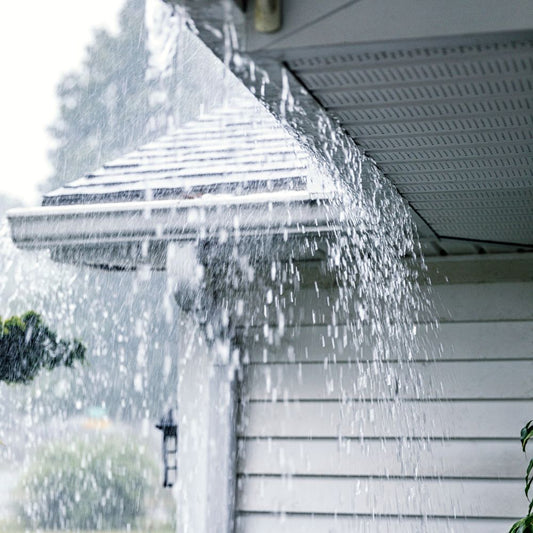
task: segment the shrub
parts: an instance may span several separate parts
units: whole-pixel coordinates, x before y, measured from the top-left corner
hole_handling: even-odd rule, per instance
[[[533,533],[533,499],[530,499],[529,493],[533,485],[533,459],[530,459],[526,470],[525,481],[525,495],[529,502],[527,516],[516,522],[511,528],[509,533]],[[530,420],[521,430],[520,438],[523,451],[525,454],[527,445],[533,438],[533,420]]]
[[[25,474],[22,481],[23,499],[21,510],[23,520],[30,528],[59,529],[114,529],[133,525],[144,514],[145,508],[144,502],[146,494],[154,487],[155,478],[154,471],[155,466],[149,461],[141,446],[113,435],[102,436],[97,434],[91,434],[82,439],[67,443],[56,443],[43,448]]]
[[[0,318],[0,380],[9,383],[26,383],[32,380],[39,372],[43,368],[51,370],[60,365],[72,367],[75,361],[83,362],[85,358],[86,348],[79,340],[75,339],[71,341],[58,340],[56,333],[45,324],[39,314],[33,311],[29,311],[20,317],[14,316],[4,321]]]

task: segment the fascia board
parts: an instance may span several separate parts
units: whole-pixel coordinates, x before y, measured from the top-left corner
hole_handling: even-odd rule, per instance
[[[110,203],[13,209],[7,214],[14,243],[20,248],[39,249],[72,244],[81,245],[99,243],[128,243],[155,240],[195,240],[199,238],[219,238],[221,232],[249,235],[320,232],[331,226],[334,210],[331,206],[331,194],[286,191],[281,193],[247,195],[242,197],[220,196],[210,198],[121,203]]]

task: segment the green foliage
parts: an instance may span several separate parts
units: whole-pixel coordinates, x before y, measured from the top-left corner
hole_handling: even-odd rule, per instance
[[[85,358],[86,348],[79,340],[75,339],[71,341],[63,340],[58,340],[57,336],[42,320],[41,316],[32,310],[19,317],[15,315],[4,322],[0,317],[0,380],[9,383],[26,383],[30,381],[43,369],[51,370],[60,365],[72,367],[76,361],[84,362]]]
[[[526,470],[525,481],[525,495],[529,502],[528,513],[526,517],[520,520],[513,525],[509,533],[533,533],[533,501],[530,496],[530,492],[533,482],[533,459],[531,459]],[[533,420],[531,420],[521,429],[520,438],[523,452],[526,452],[527,443],[533,438]]]
[[[533,533],[533,515],[528,515],[528,516],[520,520],[513,525],[509,533]]]
[[[45,447],[34,455],[34,461],[25,474],[22,481],[23,497],[20,509],[21,519],[30,528],[86,530],[118,529],[133,525],[145,514],[145,498],[155,487],[155,465],[148,459],[143,447],[129,439],[120,438],[116,435],[103,436],[95,433],[74,441],[57,443]]]
[[[115,36],[104,30],[96,30],[92,44],[87,48],[87,56],[80,71],[67,74],[58,85],[57,92],[60,103],[60,117],[49,130],[56,142],[56,147],[49,155],[54,168],[54,172],[41,189],[49,191],[94,169],[104,162],[123,153],[127,149],[145,139],[146,126],[149,116],[149,98],[151,87],[144,77],[149,58],[145,47],[144,10],[144,0],[127,0],[120,14],[119,31]]]
[[[532,438],[533,434],[533,420],[530,420],[522,429],[521,431],[520,438],[522,446],[522,449],[525,453],[527,442]]]

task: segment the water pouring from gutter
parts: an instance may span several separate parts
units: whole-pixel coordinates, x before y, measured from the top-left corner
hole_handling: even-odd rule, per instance
[[[269,61],[254,61],[241,52],[237,40],[238,24],[227,18],[232,6],[227,2],[217,27],[216,8],[188,2],[187,24],[207,43],[232,71],[310,154],[318,169],[317,174],[332,181],[331,193],[323,203],[325,226],[315,233],[304,228],[300,240],[291,241],[289,247],[281,248],[259,231],[248,244],[232,238],[210,243],[204,257],[206,280],[211,292],[218,295],[217,305],[231,320],[230,337],[237,337],[241,346],[262,345],[260,357],[247,347],[232,364],[230,374],[245,383],[240,406],[240,460],[245,462],[249,446],[244,435],[261,436],[265,430],[255,427],[254,412],[264,401],[285,406],[287,414],[298,401],[309,402],[314,398],[305,388],[315,364],[323,365],[323,397],[337,403],[339,424],[337,435],[340,450],[349,455],[358,438],[362,450],[379,434],[385,447],[396,450],[400,458],[393,471],[417,470],[417,457],[427,444],[423,425],[412,401],[422,397],[426,387],[413,360],[433,357],[420,347],[415,324],[432,327],[434,319],[416,232],[407,205],[375,166],[298,84],[284,68]],[[307,361],[300,372],[301,390],[284,377],[282,369],[298,361],[292,342],[284,339],[286,334],[316,324],[328,324],[321,341],[327,351],[322,359]],[[248,503],[256,488],[257,475],[243,473],[238,478],[237,510],[245,517],[256,508]],[[412,508],[420,509],[425,498],[423,486],[415,483],[411,497]],[[273,507],[282,523],[285,510],[292,505],[280,495]],[[286,495],[303,480],[287,472]],[[353,379],[342,378],[342,372],[350,368]],[[279,345],[287,346],[286,354],[279,356]],[[367,500],[377,497],[368,488]],[[375,500],[368,509],[380,507]],[[308,267],[318,264],[319,272]],[[399,492],[394,498],[404,499]]]
[[[182,345],[178,395],[184,400],[177,409],[182,422],[179,453],[207,458],[198,472],[198,462],[183,466],[176,490],[181,493],[178,521],[184,531],[208,531],[210,520],[217,520],[223,531],[232,528],[235,497],[245,514],[247,491],[253,492],[255,477],[241,472],[237,479],[224,477],[229,470],[235,472],[235,449],[246,458],[248,433],[253,425],[253,409],[270,402],[288,411],[291,404],[314,401],[306,387],[317,370],[324,369],[318,393],[335,407],[339,425],[335,430],[339,448],[346,453],[359,444],[364,447],[377,417],[383,427],[401,417],[405,435],[418,436],[418,414],[409,408],[409,400],[422,396],[422,383],[411,361],[419,356],[414,322],[432,323],[431,305],[419,283],[424,280],[415,230],[405,203],[367,157],[346,137],[340,127],[317,106],[284,68],[253,62],[239,51],[238,26],[232,17],[233,4],[222,3],[222,20],[215,4],[203,27],[178,6],[173,10],[157,2],[148,2],[147,19],[152,21],[152,45],[155,52],[151,75],[160,78],[159,98],[165,103],[158,121],[173,130],[182,119],[175,106],[180,95],[178,70],[187,58],[182,57],[186,31],[222,43],[219,56],[261,102],[255,113],[271,111],[282,128],[306,148],[310,163],[306,190],[265,191],[247,195],[221,194],[189,198],[47,207],[34,212],[11,212],[12,234],[22,247],[53,247],[55,260],[113,267],[167,269],[168,287],[180,303]],[[290,334],[320,324],[326,326],[320,340],[325,350],[321,358],[299,364]],[[239,84],[228,70],[214,99],[227,106]],[[298,386],[294,387],[269,362],[302,367]],[[411,463],[416,462],[416,445],[402,446],[396,433],[384,433],[383,442],[390,440]],[[185,509],[191,485],[211,496]],[[207,503],[217,499],[217,488],[229,485],[218,505],[223,515],[215,519]],[[227,430],[234,427],[237,408],[241,419],[237,435]],[[302,481],[289,473],[285,475],[286,486]],[[277,510],[282,521],[286,502],[280,500]],[[278,346],[287,346],[280,360],[275,360]],[[215,417],[221,427],[207,429]],[[214,451],[211,436],[222,446]],[[253,345],[261,345],[261,356],[254,352]],[[211,473],[205,465],[217,464]],[[209,412],[209,401],[217,408]]]
[[[239,33],[239,21],[231,2],[221,2],[223,16],[213,7],[210,12],[202,2],[183,2],[187,9],[177,8],[186,21],[182,26],[190,28],[206,42],[211,43],[206,33],[219,38],[219,46],[210,46],[224,61],[227,66],[279,121],[281,125],[309,152],[316,168],[314,172],[317,181],[326,180],[331,184],[324,186],[322,212],[315,232],[309,227],[302,228],[302,233],[327,235],[327,261],[330,268],[337,272],[339,285],[357,287],[361,294],[368,293],[367,304],[375,310],[367,314],[360,310],[361,316],[388,314],[384,301],[396,292],[408,298],[402,305],[402,312],[384,319],[382,323],[393,324],[403,317],[409,320],[428,312],[431,304],[420,295],[413,277],[420,276],[425,282],[423,272],[413,273],[410,268],[421,258],[415,229],[406,204],[369,158],[346,136],[338,124],[327,115],[301,87],[288,71],[265,60],[252,60],[243,53],[236,37]],[[387,294],[380,295],[379,291],[389,283],[399,283]],[[379,275],[380,281],[372,279],[372,275]],[[314,235],[309,240],[321,238]]]

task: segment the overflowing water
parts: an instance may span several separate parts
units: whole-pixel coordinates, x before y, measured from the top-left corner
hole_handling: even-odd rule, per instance
[[[86,344],[88,351],[86,364],[43,372],[28,385],[8,385],[0,382],[0,477],[2,481],[0,528],[4,531],[16,531],[48,525],[62,528],[109,526],[109,519],[99,520],[99,508],[91,506],[105,496],[86,486],[96,482],[104,491],[113,489],[114,485],[99,478],[119,474],[112,460],[136,460],[138,466],[132,466],[132,475],[145,475],[146,504],[130,504],[130,513],[123,518],[117,509],[121,498],[112,503],[115,494],[108,496],[107,508],[114,508],[116,516],[110,525],[126,527],[128,521],[142,530],[164,524],[170,527],[174,520],[172,497],[160,490],[160,467],[159,436],[153,428],[154,421],[169,407],[175,404],[176,360],[175,349],[177,334],[174,324],[160,309],[166,297],[166,282],[162,273],[107,272],[53,263],[46,252],[21,252],[11,243],[4,219],[0,239],[0,314],[4,319],[34,309],[63,338],[79,337]],[[63,457],[70,453],[70,463],[53,462],[56,477],[49,475],[46,482],[52,493],[34,484],[43,482],[43,469],[49,457]],[[85,522],[72,522],[69,506],[76,507],[79,498],[88,499]],[[50,501],[62,497],[65,508],[54,514]],[[43,511],[50,508],[49,521],[43,519]],[[67,468],[73,480],[67,482]],[[65,464],[65,471],[61,472],[60,464]]]
[[[176,407],[176,384],[186,388],[178,369],[178,356],[195,364],[194,341],[207,351],[216,345],[218,364],[224,367],[227,383],[238,383],[237,509],[244,522],[256,512],[274,517],[281,529],[292,512],[312,513],[309,507],[320,476],[336,478],[345,472],[318,466],[306,446],[324,443],[348,465],[351,458],[376,456],[376,443],[391,460],[374,468],[359,464],[361,475],[341,494],[334,486],[331,507],[317,513],[333,516],[331,524],[341,530],[335,519],[353,504],[365,518],[363,532],[375,515],[391,513],[389,503],[380,503],[374,481],[404,475],[415,480],[419,475],[418,457],[428,446],[426,437],[438,420],[422,421],[414,400],[423,398],[425,385],[413,361],[435,356],[419,345],[417,328],[433,324],[424,265],[407,205],[373,165],[282,68],[271,72],[238,53],[237,30],[229,17],[218,27],[211,21],[207,31],[222,41],[224,68],[190,36],[197,29],[185,13],[151,0],[147,2],[152,62],[148,75],[158,80],[159,90],[152,96],[157,108],[153,129],[174,129],[201,110],[229,104],[236,92],[246,94],[235,77],[223,69],[230,68],[308,151],[310,183],[319,181],[332,194],[317,201],[326,212],[327,225],[319,228],[292,228],[290,211],[282,228],[241,228],[237,218],[231,231],[216,231],[219,220],[207,221],[192,243],[192,254],[200,267],[189,270],[200,279],[192,286],[191,324],[179,323],[173,299],[184,251],[168,255],[169,272],[102,272],[79,266],[53,264],[44,253],[16,251],[3,228],[0,258],[0,311],[4,317],[35,309],[64,336],[82,337],[89,347],[87,367],[44,374],[28,387],[0,385],[0,452],[3,465],[25,465],[30,473],[43,468],[31,463],[42,447],[76,437],[77,457],[73,446],[68,448],[81,473],[93,467],[91,455],[112,453],[106,447],[115,437],[124,459],[129,445],[137,446],[137,456],[150,456],[130,476],[150,479],[150,464],[159,462],[159,450],[152,424],[168,407]],[[423,484],[412,483],[406,495],[403,484],[385,499],[404,502],[415,514],[425,497]],[[145,520],[168,522],[154,485],[148,485],[143,496],[148,502]],[[183,91],[185,83],[206,84],[205,73],[197,73],[193,61],[212,62],[211,76],[217,80],[218,90]],[[189,454],[205,446],[206,435],[200,434],[180,444]],[[57,500],[70,501],[63,490],[66,482],[47,476]],[[38,505],[26,505],[20,516],[36,523],[41,517]],[[103,522],[71,524],[60,519],[49,523],[54,527],[103,527]],[[81,474],[68,489],[79,502]],[[38,500],[31,478],[20,489]],[[90,441],[103,437],[105,442],[91,451]],[[130,527],[117,520],[108,527]],[[260,507],[261,494],[271,507]],[[68,504],[57,516],[68,516]],[[94,485],[102,483],[94,472]],[[258,207],[257,220],[265,215]],[[116,513],[128,513],[108,505]],[[186,349],[177,354],[178,343]]]
[[[276,237],[258,231],[250,241],[236,234],[220,243],[210,242],[202,260],[205,267],[205,288],[217,295],[216,306],[224,327],[215,313],[215,332],[234,339],[240,348],[240,360],[226,354],[231,374],[243,385],[239,401],[237,506],[242,530],[255,530],[254,513],[269,515],[270,527],[291,529],[290,513],[332,515],[328,526],[341,531],[373,531],[372,517],[382,515],[430,513],[434,504],[419,476],[434,476],[439,469],[428,460],[429,436],[442,432],[440,419],[426,420],[416,400],[423,399],[429,385],[421,375],[418,361],[435,357],[435,347],[422,346],[417,330],[431,328],[434,322],[426,275],[415,228],[406,204],[375,167],[299,86],[281,66],[254,62],[239,53],[238,33],[227,4],[224,17],[193,13],[195,20],[208,18],[205,27],[196,27],[186,14],[177,11],[166,23],[191,27],[216,49],[220,58],[308,151],[314,168],[308,172],[321,176],[331,194],[323,203],[329,224],[323,229]],[[333,453],[339,462],[327,471],[304,443],[314,436],[329,444],[320,448],[323,454]],[[355,476],[346,486],[321,484],[320,477],[349,475]],[[354,506],[365,519],[336,521],[336,515],[349,514]],[[411,481],[383,486],[379,480],[403,477]],[[381,464],[353,466],[363,456],[370,464],[379,457]],[[313,491],[330,500],[329,505],[313,498]],[[374,451],[378,442],[382,452]]]

